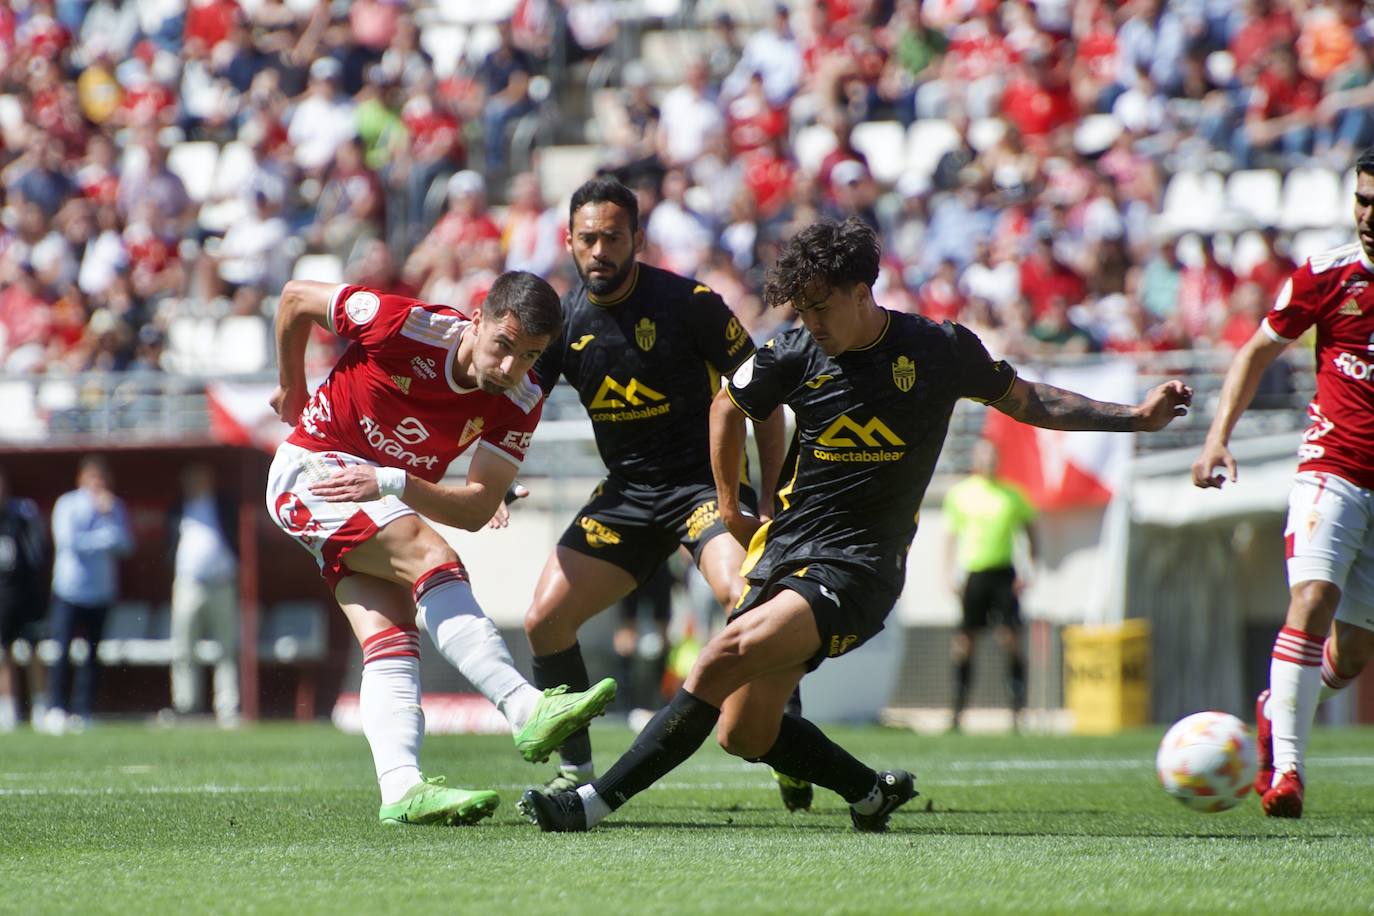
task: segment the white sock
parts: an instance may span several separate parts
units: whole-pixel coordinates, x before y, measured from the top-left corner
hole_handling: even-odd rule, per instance
[[[418,756],[424,729],[424,716],[420,704],[419,661],[417,654],[381,658],[364,663],[360,689],[360,711],[364,733],[373,754],[383,805],[399,801],[408,789],[421,781]]]
[[[878,811],[883,801],[883,794],[877,781],[875,781],[874,787],[866,797],[850,805],[860,814],[872,814]]]
[[[586,823],[589,828],[597,824],[611,813],[610,807],[596,792],[591,785],[587,784],[580,787],[576,790],[583,802]]]
[[[13,732],[18,724],[17,705],[12,696],[2,696],[0,700],[0,732]]]
[[[1300,779],[1305,779],[1305,753],[1317,705],[1321,684],[1322,638],[1285,625],[1276,638],[1271,661],[1269,714],[1272,724],[1275,776],[1275,783],[1288,770],[1296,768]]]
[[[1341,675],[1336,669],[1332,653],[1333,639],[1327,638],[1323,645],[1321,669],[1321,676],[1322,682],[1318,702],[1323,703],[1350,685],[1358,675],[1358,672],[1348,677]]]
[[[493,703],[516,731],[523,727],[542,694],[527,681],[514,666],[510,653],[493,622],[485,616],[476,602],[461,566],[448,564],[428,573],[417,582],[414,592],[418,622],[423,626],[442,655],[463,674],[465,678]]]

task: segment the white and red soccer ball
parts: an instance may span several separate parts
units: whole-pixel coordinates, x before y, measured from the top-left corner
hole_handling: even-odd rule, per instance
[[[1187,716],[1174,724],[1162,739],[1156,758],[1157,774],[1166,792],[1191,809],[1210,813],[1227,810],[1240,804],[1250,792],[1256,771],[1255,742],[1247,726],[1235,716],[1215,711],[1206,711]]]

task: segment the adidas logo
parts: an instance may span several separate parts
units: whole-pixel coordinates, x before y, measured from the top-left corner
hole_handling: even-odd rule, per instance
[[[1363,311],[1353,296],[1345,300],[1338,310],[1338,314],[1342,316],[1352,316],[1357,317],[1362,316]]]

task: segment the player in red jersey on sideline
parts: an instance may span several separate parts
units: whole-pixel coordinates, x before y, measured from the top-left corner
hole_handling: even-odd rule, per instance
[[[1193,481],[1197,487],[1218,487],[1237,476],[1236,463],[1227,446],[1235,422],[1254,397],[1261,376],[1287,346],[1313,326],[1316,330],[1317,391],[1308,408],[1310,422],[1298,451],[1300,462],[1289,504],[1285,543],[1291,597],[1286,620],[1273,646],[1269,686],[1257,699],[1259,770],[1255,783],[1266,816],[1301,817],[1305,778],[1304,757],[1317,704],[1350,684],[1374,654],[1374,147],[1357,158],[1354,212],[1359,241],[1318,254],[1291,275],[1261,326],[1231,364],[1204,447],[1193,466]]]
[[[466,530],[480,529],[497,512],[525,456],[541,412],[543,394],[529,370],[562,325],[562,308],[554,290],[533,274],[512,271],[497,278],[484,304],[469,316],[457,310],[356,286],[291,281],[281,295],[276,325],[280,386],[270,401],[282,420],[296,427],[277,452],[269,473],[266,504],[276,523],[314,556],[363,649],[360,713],[379,777],[383,823],[469,824],[491,814],[498,802],[495,792],[461,790],[421,776],[418,759],[424,721],[420,703],[418,622],[445,658],[496,705],[512,726],[518,748],[528,761],[544,760],[570,734],[604,711],[616,689],[609,678],[584,693],[534,689],[514,667],[504,640],[474,600],[465,569],[448,543],[417,514]],[[312,323],[354,341],[312,397],[305,382],[304,353]],[[477,447],[463,484],[441,483],[450,462],[475,443]]]

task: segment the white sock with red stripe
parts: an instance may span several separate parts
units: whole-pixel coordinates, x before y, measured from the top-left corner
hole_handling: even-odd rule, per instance
[[[1333,639],[1329,638],[1323,644],[1321,671],[1322,685],[1319,694],[1319,703],[1324,702],[1351,684],[1358,675],[1358,672],[1347,677],[1338,673],[1331,655],[1333,643]]]
[[[420,577],[413,589],[418,621],[424,627],[443,656],[461,672],[465,678],[495,705],[516,731],[523,727],[541,695],[515,668],[509,650],[493,622],[485,616],[475,600],[462,565],[454,563],[437,567]]]
[[[420,705],[419,650],[418,630],[413,627],[393,627],[368,638],[363,645],[364,662],[360,690],[360,709],[363,731],[373,754],[383,805],[400,800],[407,790],[421,781],[418,756],[424,729],[424,716]]]
[[[1276,637],[1271,659],[1269,713],[1272,724],[1275,776],[1275,782],[1288,770],[1296,768],[1300,778],[1305,778],[1305,752],[1317,706],[1321,683],[1321,670],[1323,637],[1285,626]]]

